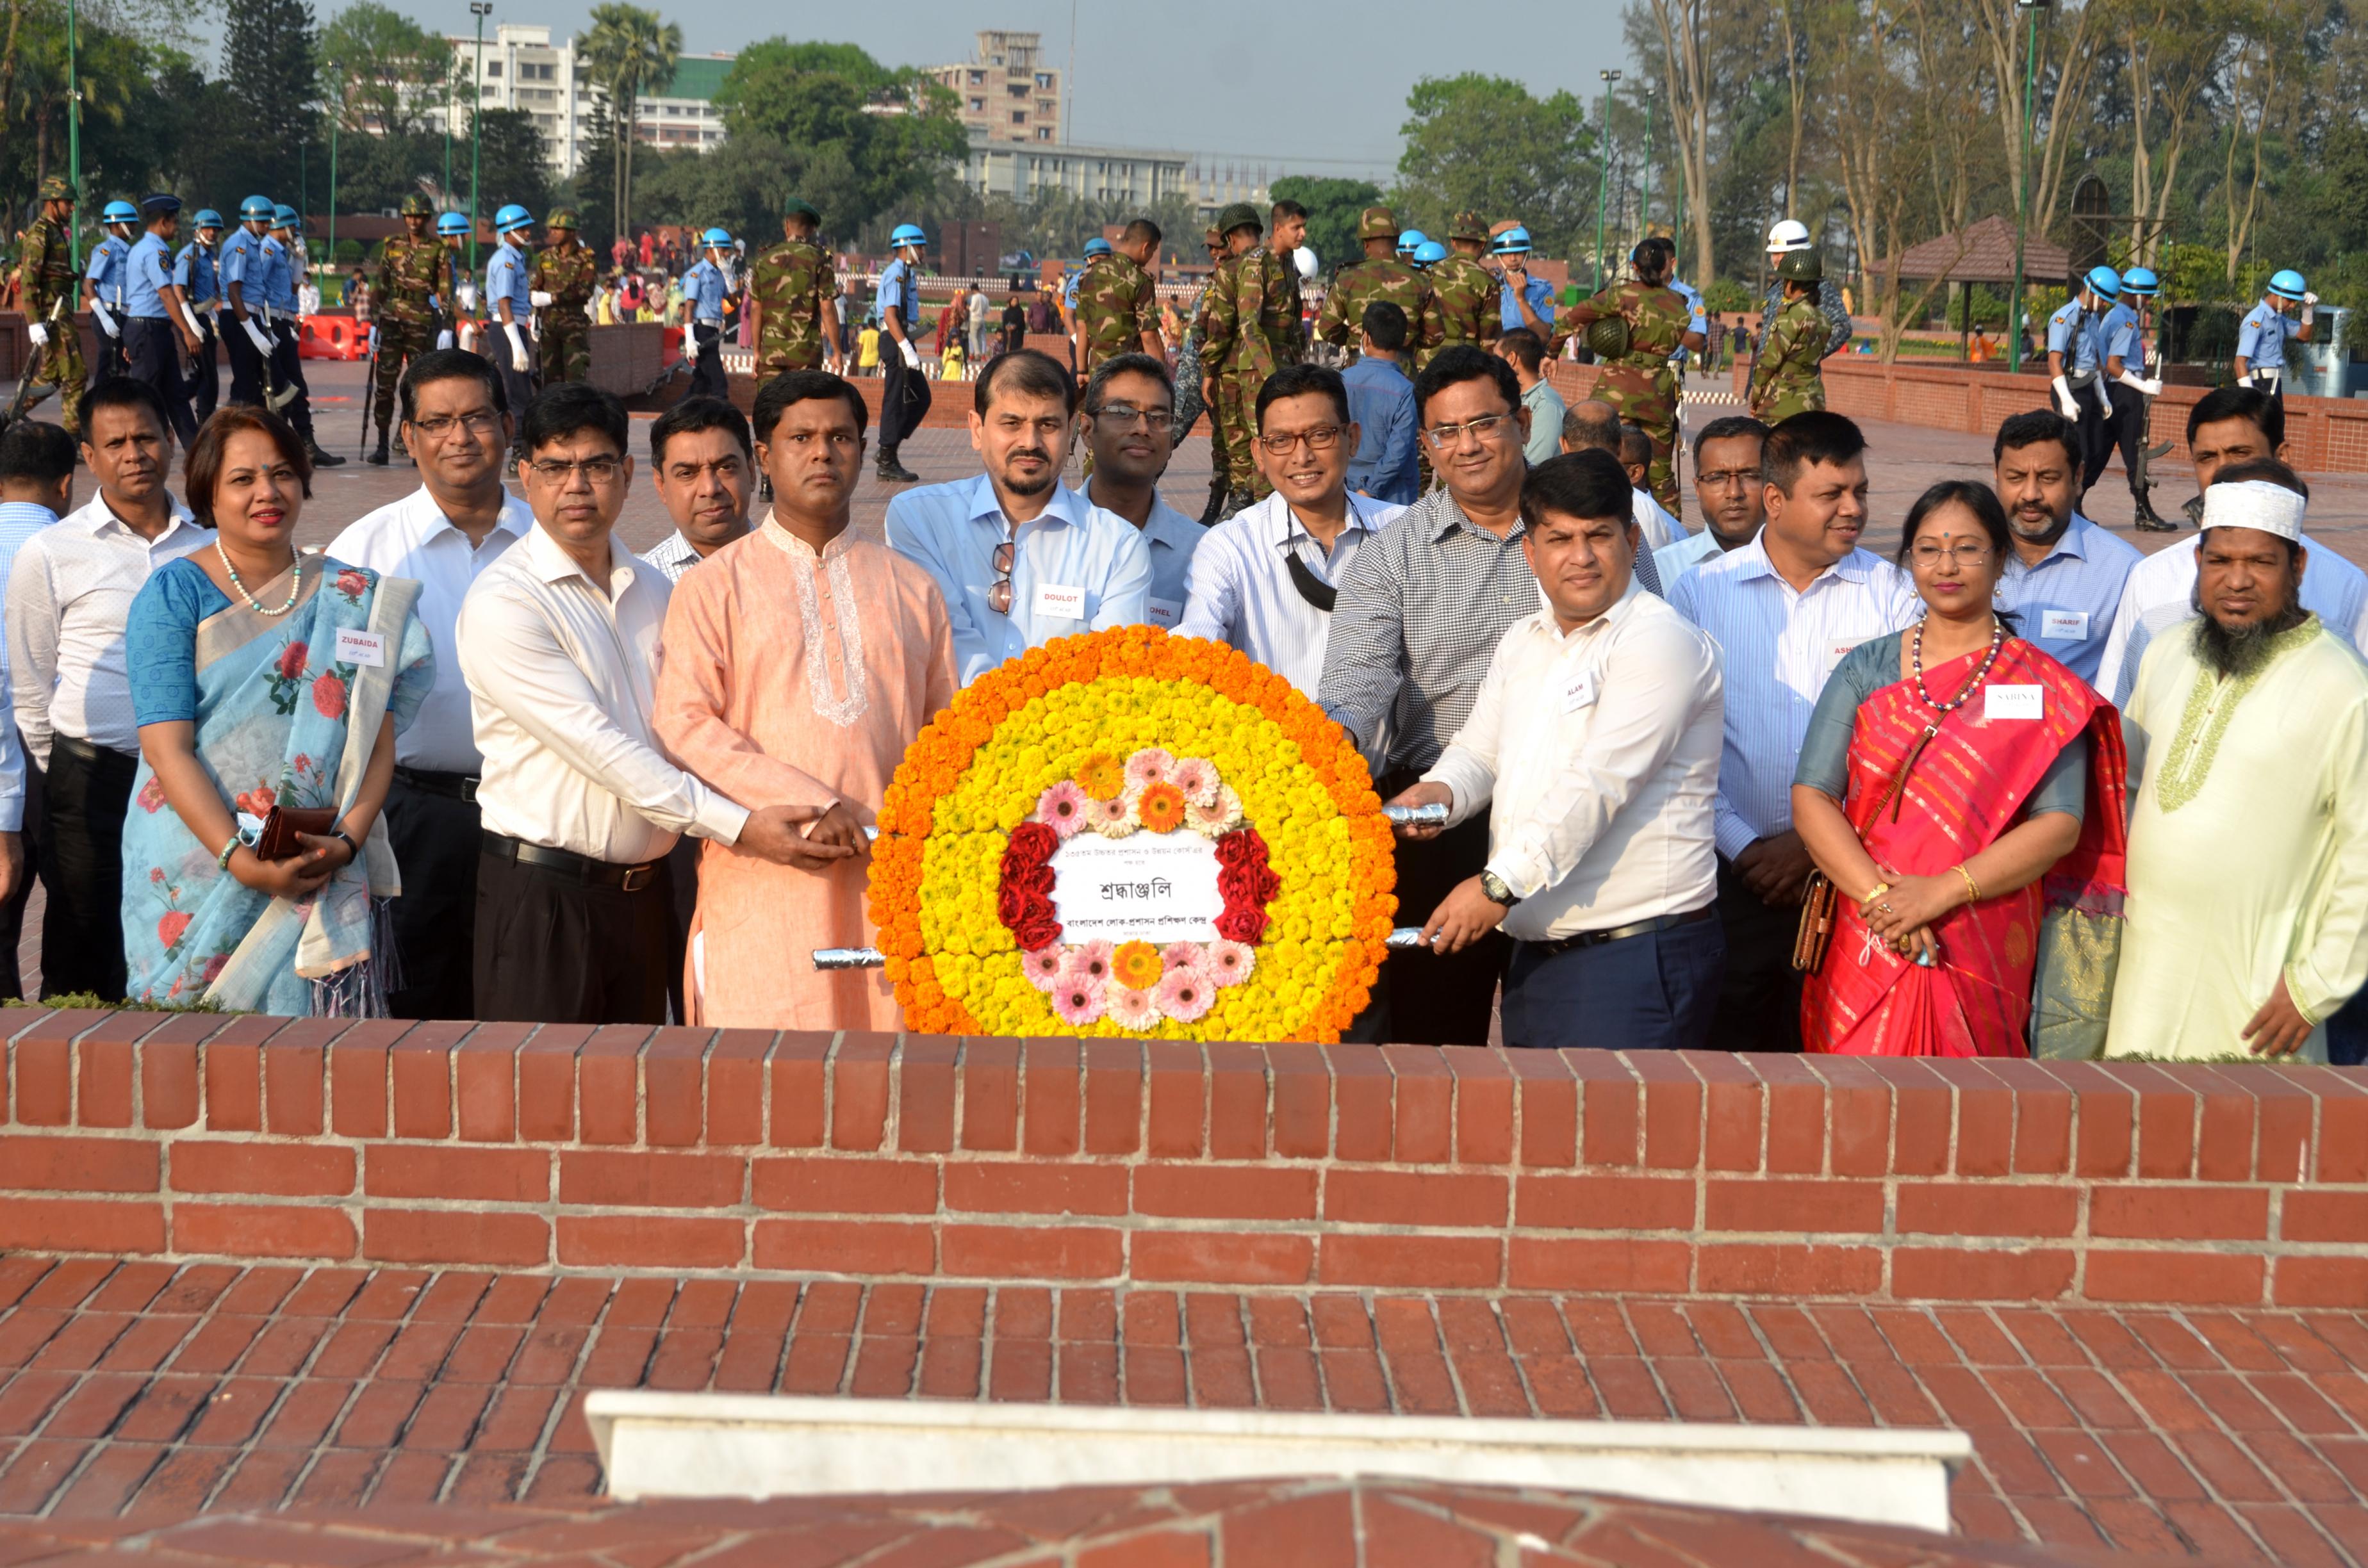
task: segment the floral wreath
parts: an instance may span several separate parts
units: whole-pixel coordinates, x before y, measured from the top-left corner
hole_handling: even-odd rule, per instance
[[[919,734],[886,790],[869,888],[871,916],[908,1028],[927,1032],[1332,1041],[1366,1005],[1395,908],[1392,835],[1364,763],[1344,733],[1285,680],[1226,645],[1134,625],[1055,641],[979,677]],[[1209,845],[1223,905],[1212,941],[1066,940],[1054,903],[1055,858],[1067,844],[1184,834]]]

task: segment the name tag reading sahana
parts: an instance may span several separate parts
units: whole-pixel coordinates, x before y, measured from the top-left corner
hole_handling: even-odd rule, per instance
[[[2043,640],[2083,640],[2089,635],[2089,612],[2047,609],[2041,613],[2040,635]]]
[[[386,663],[385,634],[349,628],[339,628],[336,634],[335,651],[336,662],[365,668],[382,668]]]
[[[1034,612],[1037,616],[1081,620],[1086,619],[1085,591],[1082,587],[1056,585],[1040,585],[1035,591]]]
[[[1985,719],[1991,721],[2041,720],[2044,716],[2044,688],[2037,685],[1993,685],[1985,687]]]

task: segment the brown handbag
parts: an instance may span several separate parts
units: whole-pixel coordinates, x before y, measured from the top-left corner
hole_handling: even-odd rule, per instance
[[[1813,869],[1805,881],[1801,912],[1792,959],[1792,969],[1802,973],[1816,973],[1824,961],[1838,918],[1839,890],[1822,871]],[[1889,783],[1867,821],[1873,824],[1903,789],[1908,772],[1939,727],[1937,719]],[[1863,846],[1863,831],[1857,834]]]
[[[297,835],[328,836],[337,824],[335,808],[288,808],[275,803],[270,810],[258,835],[253,851],[258,858],[268,862],[292,858],[306,852]]]

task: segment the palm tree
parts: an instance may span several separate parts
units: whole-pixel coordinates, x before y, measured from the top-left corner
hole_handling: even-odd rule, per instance
[[[605,90],[610,103],[615,139],[614,231],[620,236],[630,233],[631,180],[639,98],[651,89],[666,87],[671,81],[683,45],[679,25],[663,22],[657,11],[614,0],[592,7],[592,28],[575,40],[575,46],[594,81]]]

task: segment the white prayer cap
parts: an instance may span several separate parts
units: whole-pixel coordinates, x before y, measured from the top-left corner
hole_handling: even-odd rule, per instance
[[[2284,486],[2266,481],[2250,480],[2211,484],[2205,491],[2202,528],[2206,529],[2224,527],[2257,529],[2299,544],[2306,505],[2305,497]]]

